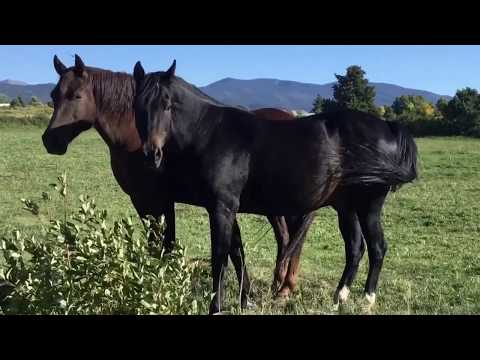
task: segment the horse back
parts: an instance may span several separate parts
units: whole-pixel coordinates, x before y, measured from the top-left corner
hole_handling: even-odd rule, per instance
[[[295,120],[296,118],[293,114],[287,111],[282,109],[272,108],[261,108],[263,109],[259,109],[252,111],[257,117],[270,120],[279,121],[288,121]]]

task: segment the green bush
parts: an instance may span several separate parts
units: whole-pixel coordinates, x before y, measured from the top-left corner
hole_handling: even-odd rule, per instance
[[[43,104],[38,97],[34,96],[31,99],[30,104],[28,105],[33,106],[42,106]]]
[[[10,102],[10,107],[14,108],[21,107],[25,107],[25,105],[22,98],[19,96],[18,96]]]
[[[445,136],[458,135],[454,128],[442,118],[426,118],[416,117],[408,118],[404,116],[402,116],[392,119],[401,123],[406,126],[409,131],[412,135],[417,137],[432,136]]]
[[[207,303],[208,292],[194,288],[192,281],[199,270],[198,263],[186,263],[186,250],[178,244],[170,255],[163,252],[161,245],[165,228],[163,220],[157,221],[151,217],[142,221],[144,225],[138,232],[130,218],[109,222],[106,210],[98,210],[94,200],[87,196],[79,196],[79,211],[70,213],[65,209],[64,219],[52,219],[49,226],[36,236],[28,237],[18,229],[0,236],[0,260],[2,256],[5,264],[0,269],[0,289],[10,288],[8,292],[3,291],[2,310],[5,314],[194,314],[206,312],[199,307]],[[65,173],[54,186],[57,194],[67,203],[67,183]],[[42,205],[34,201],[22,199],[25,209],[37,216]],[[49,193],[43,193],[41,202],[47,202],[51,200]],[[155,239],[156,246],[149,245],[148,238]]]

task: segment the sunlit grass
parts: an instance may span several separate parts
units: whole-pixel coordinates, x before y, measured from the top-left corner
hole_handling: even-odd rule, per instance
[[[385,232],[389,247],[380,280],[375,314],[463,314],[480,313],[480,227],[479,223],[480,205],[480,140],[461,138],[425,138],[417,140],[420,152],[421,178],[419,182],[406,186],[396,193],[389,196],[383,218]],[[2,126],[0,130],[0,207],[0,232],[9,227],[20,227],[29,232],[35,233],[48,216],[37,218],[22,209],[20,198],[38,199],[43,191],[48,191],[48,184],[62,172],[67,170],[72,198],[84,193],[94,196],[100,207],[107,208],[112,216],[136,215],[128,197],[117,184],[110,169],[108,148],[94,131],[87,132],[74,141],[66,155],[61,157],[48,155],[41,142],[42,128],[30,126]],[[240,214],[239,219],[246,251],[248,269],[253,281],[254,300],[258,308],[247,313],[280,314],[332,314],[332,296],[344,266],[343,241],[340,236],[335,212],[330,209],[321,209],[310,231],[303,252],[298,293],[284,305],[272,301],[270,291],[276,246],[271,229],[265,217]],[[205,286],[210,286],[208,263],[210,251],[208,216],[204,209],[177,204],[177,237],[182,244],[187,246],[190,258],[205,258]],[[362,293],[369,261],[365,255],[349,300],[342,313],[362,313]],[[227,305],[233,312],[238,306],[238,287],[233,269],[229,269],[227,280],[228,286]],[[52,216],[59,216],[63,211],[59,203],[58,212],[54,207]]]

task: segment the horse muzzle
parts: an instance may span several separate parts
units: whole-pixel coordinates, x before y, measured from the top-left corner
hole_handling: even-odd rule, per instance
[[[163,157],[163,153],[161,149],[160,148],[155,146],[150,148],[146,146],[144,146],[144,152],[146,159],[147,163],[153,165],[156,169],[160,168]]]
[[[48,133],[44,133],[42,136],[42,141],[44,145],[44,146],[49,154],[58,155],[64,155],[67,151],[68,145],[64,143],[66,142],[61,141],[56,137],[55,136]]]

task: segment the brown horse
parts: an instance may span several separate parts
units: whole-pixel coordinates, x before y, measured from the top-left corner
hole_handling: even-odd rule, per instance
[[[86,67],[78,56],[75,57],[75,67],[67,68],[55,55],[54,66],[61,78],[51,94],[54,105],[54,112],[48,127],[42,137],[45,147],[50,154],[62,155],[66,153],[69,143],[82,132],[92,127],[96,129],[109,148],[113,174],[123,191],[128,194],[140,217],[151,215],[157,218],[164,213],[167,226],[165,241],[166,248],[170,250],[175,240],[175,224],[174,201],[170,198],[166,179],[146,166],[139,136],[136,125],[133,107],[135,84],[133,77],[129,74],[113,72],[101,69]],[[313,213],[308,215],[295,217],[269,216],[268,218],[274,230],[278,248],[276,266],[274,274],[274,286],[280,296],[287,296],[295,289],[300,255],[306,233],[314,217]],[[263,118],[282,120],[294,120],[293,114],[277,109],[260,109],[253,112]],[[300,244],[292,255],[284,262],[280,261],[291,239],[301,236]],[[243,253],[241,258],[231,258],[237,271],[237,275],[241,277]]]
[[[306,234],[314,219],[316,213],[312,212],[304,216],[301,221],[293,217],[268,217],[269,220],[274,230],[277,243],[277,253],[276,266],[274,274],[274,287],[278,293],[279,298],[286,298],[295,290],[296,286],[302,248],[305,240]],[[288,121],[292,121],[298,119],[292,113],[286,110],[274,108],[262,108],[251,111],[259,120]],[[295,250],[292,255],[288,257],[285,263],[281,262],[282,253],[287,247],[290,242],[290,237],[288,229],[295,231],[297,236],[301,239],[298,246]]]
[[[263,108],[252,111],[252,112],[260,118],[262,118],[268,120],[287,121],[291,121],[296,119],[296,117],[290,112],[286,110],[274,108]]]

